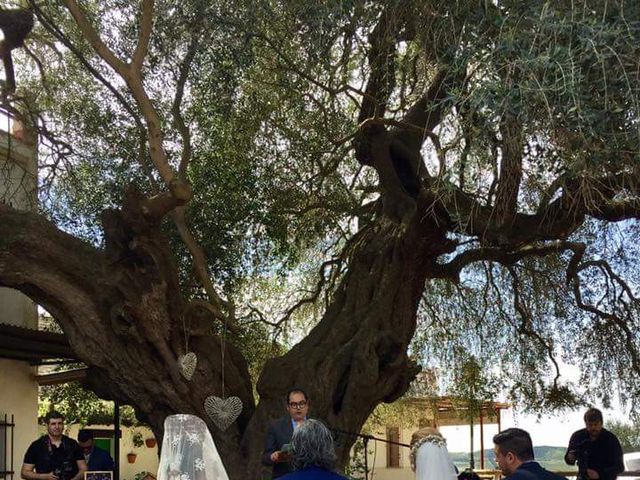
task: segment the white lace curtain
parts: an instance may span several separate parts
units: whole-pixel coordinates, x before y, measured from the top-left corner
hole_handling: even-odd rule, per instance
[[[209,431],[203,420],[196,416],[183,414],[168,416],[164,425],[164,436],[161,457],[157,476],[158,480],[228,480],[227,474]]]

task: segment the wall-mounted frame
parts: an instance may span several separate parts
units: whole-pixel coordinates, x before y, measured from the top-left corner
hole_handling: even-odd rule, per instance
[[[84,475],[84,480],[113,480],[113,472],[111,471],[87,471]]]

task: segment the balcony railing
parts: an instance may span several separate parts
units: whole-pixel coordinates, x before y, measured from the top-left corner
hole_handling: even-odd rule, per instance
[[[479,475],[482,480],[499,480],[504,477],[499,470],[483,469],[475,470],[473,471]],[[569,478],[577,476],[578,470],[571,470],[553,471],[553,473]],[[618,475],[618,477],[627,477],[640,478],[640,471],[626,471]]]

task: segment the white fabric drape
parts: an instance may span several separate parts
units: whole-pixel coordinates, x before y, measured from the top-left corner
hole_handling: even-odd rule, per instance
[[[167,416],[164,425],[164,434],[160,461],[157,478],[159,480],[228,480],[228,476],[205,422],[197,416],[182,414]]]
[[[450,459],[446,445],[440,445],[430,442],[425,442],[419,448],[416,454],[416,480],[457,480],[457,475],[453,464]]]

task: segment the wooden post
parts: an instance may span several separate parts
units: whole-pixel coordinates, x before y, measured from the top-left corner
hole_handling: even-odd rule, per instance
[[[483,409],[481,406],[479,415],[480,425],[480,461],[481,469],[485,469],[484,446],[484,432],[483,413]]]
[[[120,441],[121,437],[120,422],[120,404],[117,399],[114,403],[114,416],[113,420],[114,426],[114,464],[113,480],[120,480]]]
[[[474,443],[474,429],[473,418],[474,417],[470,416],[470,467],[472,470],[475,469],[474,452],[473,453]]]

